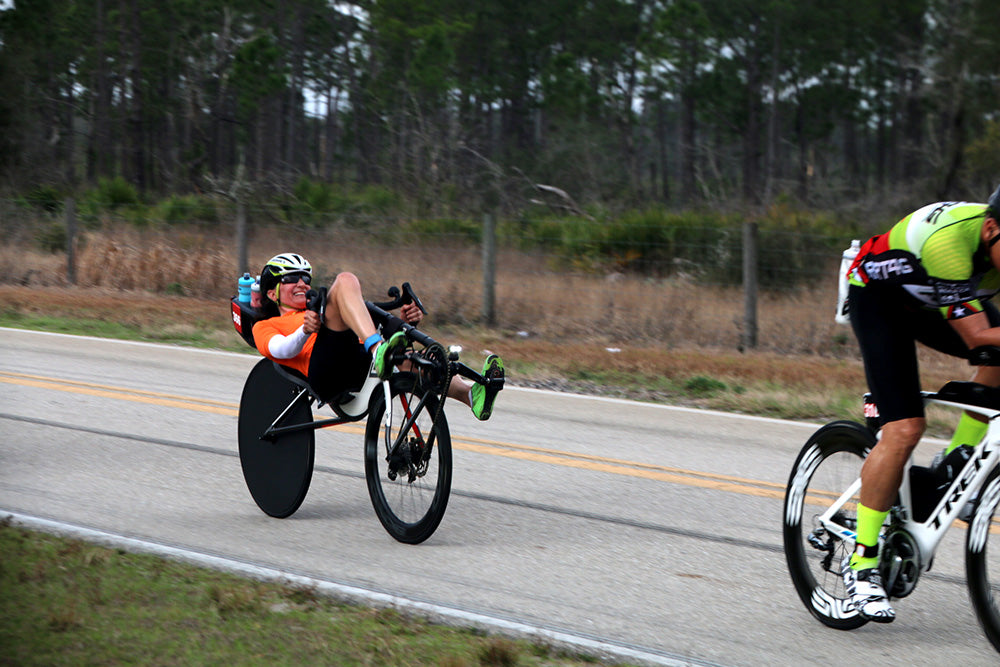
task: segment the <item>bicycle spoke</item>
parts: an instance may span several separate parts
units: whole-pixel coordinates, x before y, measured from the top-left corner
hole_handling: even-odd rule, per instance
[[[366,435],[366,475],[373,504],[380,519],[389,533],[401,541],[414,543],[424,540],[435,530],[443,515],[450,491],[451,469],[450,438],[444,416],[437,408],[437,398],[430,394],[422,394],[411,378],[395,378],[392,399],[393,420],[387,425],[382,417],[383,406],[379,404],[369,417],[369,426]],[[392,443],[387,447],[378,447],[378,443]]]

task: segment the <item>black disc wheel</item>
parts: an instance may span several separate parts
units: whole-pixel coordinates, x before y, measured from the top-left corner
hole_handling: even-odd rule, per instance
[[[310,401],[305,395],[295,399],[303,390],[288,379],[278,374],[272,361],[263,358],[253,369],[247,379],[241,398],[238,422],[239,455],[246,484],[256,504],[268,515],[278,518],[288,517],[296,511],[304,500],[310,484],[314,462],[314,431],[310,428],[292,431],[276,437],[263,438],[265,431],[284,413],[278,426],[309,424],[312,420]]]
[[[977,616],[985,634],[996,650],[1000,652],[1000,607],[997,602],[1000,595],[1000,516],[997,511],[1000,500],[1000,470],[995,469],[981,491],[967,532],[966,549],[966,567],[969,592]]]
[[[414,376],[408,373],[396,373],[390,381],[392,398],[391,425],[386,428],[384,391],[380,388],[374,394],[367,422],[365,442],[365,468],[369,494],[379,520],[390,535],[400,542],[415,544],[422,542],[432,535],[442,520],[449,499],[452,473],[452,458],[450,434],[444,413],[438,411],[438,399],[432,394],[425,394],[416,384]]]
[[[840,571],[842,559],[849,554],[848,545],[822,527],[818,519],[858,477],[864,459],[875,443],[875,436],[865,427],[853,422],[839,421],[823,426],[809,439],[797,458],[787,486],[784,507],[783,529],[784,547],[789,573],[799,596],[806,607],[819,621],[832,628],[848,630],[862,626],[867,622],[852,605],[844,585]],[[855,529],[858,498],[855,494],[834,517],[839,525]]]

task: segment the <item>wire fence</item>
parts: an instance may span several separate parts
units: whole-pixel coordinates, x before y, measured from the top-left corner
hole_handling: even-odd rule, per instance
[[[288,250],[305,255],[316,268],[319,282],[330,282],[338,272],[349,271],[359,276],[369,298],[380,299],[388,287],[410,281],[430,311],[429,325],[486,326],[499,334],[526,338],[592,340],[610,346],[635,345],[753,348],[782,352],[843,355],[851,338],[848,328],[834,323],[839,261],[852,236],[836,236],[745,226],[623,230],[590,220],[438,220],[334,219],[321,224],[275,223],[273,212],[249,208],[242,226],[236,213],[206,221],[165,221],[120,214],[86,215],[72,202],[48,216],[25,216],[21,207],[0,200],[0,229],[8,243],[0,252],[0,280],[27,285],[97,287],[226,300],[236,292],[236,280],[245,270],[255,275],[269,257]]]

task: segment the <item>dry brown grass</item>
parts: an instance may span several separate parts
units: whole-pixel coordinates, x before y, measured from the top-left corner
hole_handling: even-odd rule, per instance
[[[695,403],[752,410],[762,391],[770,402],[805,401],[802,412],[826,416],[819,406],[837,396],[859,396],[865,384],[851,331],[831,321],[835,298],[833,281],[816,289],[761,295],[757,350],[739,352],[744,299],[740,289],[698,285],[682,280],[654,280],[617,273],[599,275],[558,271],[553,257],[503,250],[497,272],[497,326],[486,328],[479,326],[482,297],[479,250],[456,244],[390,248],[366,235],[342,229],[310,233],[271,228],[255,231],[250,247],[250,266],[259,267],[272,255],[288,249],[304,253],[316,267],[321,281],[329,281],[338,271],[350,270],[359,276],[369,298],[380,299],[386,286],[411,281],[430,312],[426,327],[444,340],[464,344],[473,358],[487,348],[512,360],[512,382],[564,386],[589,390],[620,376],[623,394]],[[215,330],[219,342],[236,342],[226,301],[235,291],[237,268],[232,237],[197,229],[126,229],[88,233],[78,253],[78,287],[66,284],[66,256],[43,253],[24,245],[0,248],[0,294],[5,308],[16,312],[118,321],[140,328],[150,326]],[[672,396],[662,380],[682,381],[694,377],[710,377],[749,390],[732,404]],[[929,352],[921,354],[925,387],[936,388],[946,380],[970,375],[965,362]],[[597,376],[593,387],[579,378]]]
[[[739,288],[700,285],[688,279],[654,279],[620,273],[575,273],[561,270],[552,256],[503,250],[498,261],[496,289],[497,327],[554,340],[604,341],[617,346],[635,343],[665,347],[713,347],[735,349],[740,345],[743,326],[743,295]],[[311,232],[267,228],[255,232],[249,254],[254,272],[275,253],[292,249],[303,253],[315,264],[322,280],[328,281],[340,270],[356,272],[371,298],[380,298],[388,286],[410,281],[440,324],[472,324],[480,321],[483,299],[480,250],[466,245],[440,243],[415,247],[389,247],[368,235],[343,229]],[[125,226],[111,231],[87,232],[78,250],[77,285],[126,291],[139,290],[221,300],[233,294],[237,272],[233,239],[213,231],[194,229],[138,229]],[[761,295],[759,310],[758,348],[769,351],[843,356],[847,331],[831,322],[835,295],[832,283],[813,290]],[[12,245],[0,250],[0,281],[29,286],[66,286],[66,257]]]

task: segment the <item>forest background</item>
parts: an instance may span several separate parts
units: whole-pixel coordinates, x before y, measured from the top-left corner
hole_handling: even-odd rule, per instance
[[[18,315],[64,298],[46,290],[73,285],[89,302],[162,295],[176,319],[197,319],[195,305],[229,298],[237,276],[281,250],[301,249],[327,274],[348,267],[375,289],[410,279],[454,335],[564,347],[535,354],[540,360],[571,354],[574,372],[606,385],[611,371],[668,378],[684,367],[696,386],[743,388],[751,365],[792,387],[829,376],[853,392],[863,388],[849,329],[832,324],[839,254],[852,238],[866,238],[928,200],[984,200],[1000,179],[1000,4],[989,0],[766,1],[736,0],[552,0],[396,0],[332,3],[319,0],[16,0],[0,11],[0,228],[0,276],[8,312]],[[743,348],[744,234],[748,221],[759,228],[760,331],[758,356]],[[483,318],[481,248],[496,230],[496,316]],[[235,250],[235,230],[250,227],[250,248],[245,262]],[[796,380],[775,371],[785,362],[805,371]],[[591,343],[611,364],[569,343]],[[661,358],[679,349],[697,362]]]

